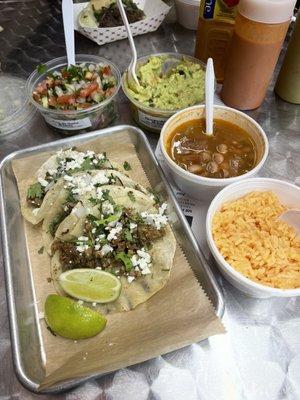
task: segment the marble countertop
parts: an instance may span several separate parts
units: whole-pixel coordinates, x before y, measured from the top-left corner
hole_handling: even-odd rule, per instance
[[[102,378],[90,381],[79,387],[60,395],[43,395],[44,399],[83,400],[224,400],[296,400],[300,398],[300,298],[278,298],[259,300],[246,297],[218,276],[219,281],[224,293],[226,308],[223,319],[227,333],[140,364],[117,371]],[[35,65],[64,54],[64,42],[60,8],[60,2],[52,0],[2,0],[0,4],[0,25],[4,28],[0,35],[0,63],[3,71],[26,78]],[[300,107],[284,102],[274,95],[272,82],[262,107],[249,113],[266,131],[270,144],[270,155],[260,175],[283,179],[300,185]],[[17,399],[34,399],[40,396],[28,392],[18,381],[13,370],[2,261],[1,256],[0,278],[0,400]],[[139,55],[167,51],[172,51],[192,54],[195,43],[195,34],[174,23],[164,23],[156,32],[136,37],[136,43]],[[0,159],[10,152],[56,139],[61,137],[46,127],[40,116],[36,115],[34,119],[23,129],[0,140]],[[76,52],[97,54],[112,60],[123,71],[130,61],[129,47],[126,39],[100,47],[76,32]],[[118,98],[120,118],[117,123],[132,123],[128,102],[121,92]],[[159,136],[148,133],[147,137],[154,149]]]

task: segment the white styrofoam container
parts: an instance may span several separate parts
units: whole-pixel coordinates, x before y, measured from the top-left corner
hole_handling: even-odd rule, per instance
[[[202,0],[175,0],[176,11],[177,17],[178,22],[184,27],[188,29],[195,30],[197,30],[198,24],[199,15],[200,1]]]
[[[169,155],[165,147],[169,137],[175,129],[186,121],[200,119],[205,117],[205,105],[196,105],[179,111],[167,120],[161,131],[160,138],[160,144],[164,161],[172,176],[178,188],[192,198],[207,201],[212,199],[221,189],[230,184],[257,175],[264,164],[268,155],[269,146],[267,137],[264,131],[260,125],[248,115],[242,112],[229,107],[215,104],[214,107],[214,117],[223,120],[228,121],[239,126],[245,130],[251,135],[254,142],[258,145],[260,150],[259,161],[255,167],[246,173],[242,175],[226,178],[210,178],[197,175],[185,170],[175,163]]]
[[[157,30],[160,25],[170,10],[170,7],[161,0],[136,0],[135,2],[139,8],[143,10],[146,16],[143,20],[130,24],[132,35],[135,36],[143,34]],[[104,28],[97,27],[93,28],[80,26],[78,19],[80,12],[90,3],[87,2],[83,3],[77,3],[73,5],[74,9],[74,25],[76,30],[99,45],[116,41],[127,38],[126,28],[123,26]]]
[[[290,208],[300,208],[300,188],[295,185],[284,181],[268,178],[252,178],[235,183],[228,186],[218,193],[211,203],[206,218],[206,233],[208,245],[215,259],[220,271],[229,282],[242,292],[252,297],[262,298],[277,297],[285,297],[300,296],[300,288],[296,289],[281,289],[273,288],[254,282],[238,272],[228,263],[225,260],[217,248],[213,239],[212,230],[212,220],[215,213],[220,210],[223,204],[240,198],[253,191],[271,191],[276,194],[282,204]]]

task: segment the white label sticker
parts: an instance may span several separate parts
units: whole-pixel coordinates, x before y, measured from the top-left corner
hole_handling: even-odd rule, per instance
[[[87,117],[81,119],[75,120],[63,120],[55,119],[48,115],[44,115],[45,120],[51,125],[56,128],[68,130],[77,130],[87,128],[92,126],[90,119]]]
[[[167,120],[168,118],[157,117],[146,114],[143,112],[139,110],[138,109],[138,113],[139,121],[146,126],[151,128],[162,129],[162,128],[164,124]]]

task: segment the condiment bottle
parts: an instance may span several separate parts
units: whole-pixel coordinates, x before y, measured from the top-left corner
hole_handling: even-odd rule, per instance
[[[283,99],[291,103],[300,104],[300,11],[298,11],[297,21],[296,21],[293,33],[288,46],[284,61],[281,68],[275,88],[275,92]]]
[[[224,76],[224,72],[228,49],[232,36],[236,13],[236,6],[240,0],[201,0],[200,4],[199,17],[197,36],[195,51],[195,57],[206,63],[208,58],[213,58],[214,62],[214,68],[217,81],[222,83]]]
[[[254,109],[260,106],[265,96],[268,85],[272,76],[293,12],[296,0],[240,0],[238,7],[233,36],[229,51],[221,97],[225,104],[231,107],[243,110],[249,110]]]

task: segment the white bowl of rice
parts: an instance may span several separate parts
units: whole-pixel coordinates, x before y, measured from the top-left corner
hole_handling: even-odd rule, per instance
[[[300,296],[300,235],[296,236],[295,230],[283,221],[278,220],[279,215],[287,209],[300,209],[300,188],[287,182],[269,178],[252,178],[229,185],[217,194],[213,200],[208,210],[206,221],[207,242],[221,272],[230,283],[249,296],[261,298],[276,297],[285,297]]]

